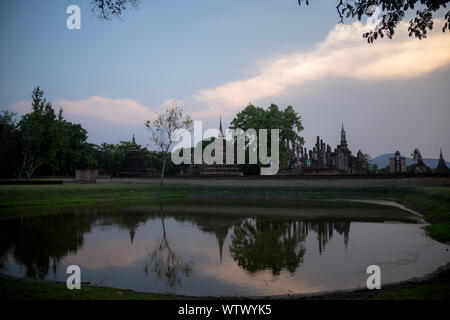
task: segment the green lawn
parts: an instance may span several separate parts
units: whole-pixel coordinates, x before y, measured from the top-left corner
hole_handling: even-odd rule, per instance
[[[401,288],[390,290],[382,291],[374,295],[371,299],[376,300],[446,300],[450,299],[450,285],[447,281],[446,283],[435,283],[419,285],[406,288]]]
[[[123,290],[107,287],[103,288],[95,287],[82,286],[80,290],[75,289],[71,290],[67,289],[66,284],[57,282],[28,280],[13,280],[0,277],[0,300],[8,300],[6,299],[14,300],[154,300],[181,299],[181,297],[166,295],[162,295],[138,293],[128,290]]]
[[[198,299],[193,297],[187,297],[172,295],[161,295],[155,294],[139,293],[129,290],[125,290],[108,287],[101,288],[97,287],[82,286],[81,290],[68,290],[64,283],[47,281],[25,280],[13,280],[0,277],[0,300],[104,300],[163,300],[186,299]],[[383,300],[446,300],[450,299],[450,284],[447,279],[441,282],[435,282],[419,284],[403,288],[389,288],[364,299]],[[346,296],[345,299],[354,299],[352,297]],[[360,299],[356,294],[355,299]]]

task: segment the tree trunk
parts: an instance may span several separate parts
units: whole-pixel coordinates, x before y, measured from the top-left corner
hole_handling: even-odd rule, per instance
[[[163,164],[161,172],[161,176],[160,185],[163,185],[164,179],[164,175],[166,163],[166,157],[167,159],[166,155],[164,155],[163,160]]]

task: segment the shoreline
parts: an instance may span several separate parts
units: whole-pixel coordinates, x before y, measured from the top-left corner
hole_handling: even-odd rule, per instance
[[[383,285],[380,290],[371,290],[364,288],[355,288],[330,290],[308,293],[300,293],[260,296],[245,295],[243,296],[195,296],[181,295],[166,293],[144,292],[127,289],[87,284],[83,284],[81,291],[76,290],[68,290],[65,286],[65,282],[60,281],[20,278],[0,273],[0,288],[2,282],[7,281],[24,284],[52,285],[62,286],[64,289],[73,294],[73,298],[77,299],[76,294],[82,291],[84,288],[98,290],[112,290],[116,292],[117,296],[116,298],[121,300],[123,295],[131,295],[135,298],[158,300],[238,300],[242,301],[251,300],[347,300],[374,299],[390,299],[390,295],[398,291],[407,290],[439,284],[445,289],[443,295],[444,299],[450,299],[450,262],[439,267],[434,271],[425,275]],[[8,298],[0,292],[0,299],[8,299]],[[419,296],[412,299],[420,298],[418,299],[428,298]],[[47,300],[44,296],[39,299]],[[387,294],[386,298],[383,296]],[[113,298],[111,300],[117,300]]]

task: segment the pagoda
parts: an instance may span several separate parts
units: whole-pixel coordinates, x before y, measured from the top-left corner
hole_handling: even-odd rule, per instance
[[[203,162],[201,165],[192,165],[188,167],[187,174],[189,176],[200,176],[219,177],[241,176],[241,172],[238,165],[234,163],[232,164],[227,164],[226,161],[227,156],[226,155],[227,142],[223,133],[221,117],[220,116],[219,129],[219,134],[216,139],[222,142],[223,150],[222,148],[223,160],[221,164],[215,162],[212,164],[207,164]],[[215,156],[215,149],[214,154]]]
[[[210,165],[202,164],[200,174],[202,176],[240,176],[241,174],[238,165],[234,164],[226,164],[226,152],[227,144],[222,128],[222,122],[220,116],[219,130],[219,134],[217,139],[222,142],[222,146],[223,162],[222,164],[215,163]]]
[[[440,150],[440,156],[437,167],[436,166],[435,172],[440,174],[443,173],[450,173],[450,169],[447,166],[445,161],[443,157],[442,150]]]
[[[146,173],[143,161],[139,150],[136,144],[134,134],[133,135],[132,142],[125,156],[124,162],[119,172],[118,177],[145,177]]]

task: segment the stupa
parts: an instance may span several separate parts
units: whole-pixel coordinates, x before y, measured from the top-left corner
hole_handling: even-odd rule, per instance
[[[209,177],[218,176],[222,177],[237,176],[241,176],[241,172],[237,164],[226,164],[226,148],[227,142],[223,133],[221,117],[220,116],[219,131],[219,135],[217,139],[221,140],[223,144],[223,150],[222,148],[223,156],[223,164],[216,163],[212,164],[208,164],[204,163],[200,165],[190,165],[187,171],[187,175],[192,176],[211,176]]]
[[[124,162],[119,172],[118,177],[145,177],[146,175],[145,167],[139,150],[136,144],[134,134],[133,135],[131,145],[127,152],[125,156]]]
[[[437,167],[436,166],[435,172],[438,173],[450,173],[450,169],[447,166],[445,161],[443,157],[442,150],[440,150],[440,156]]]

